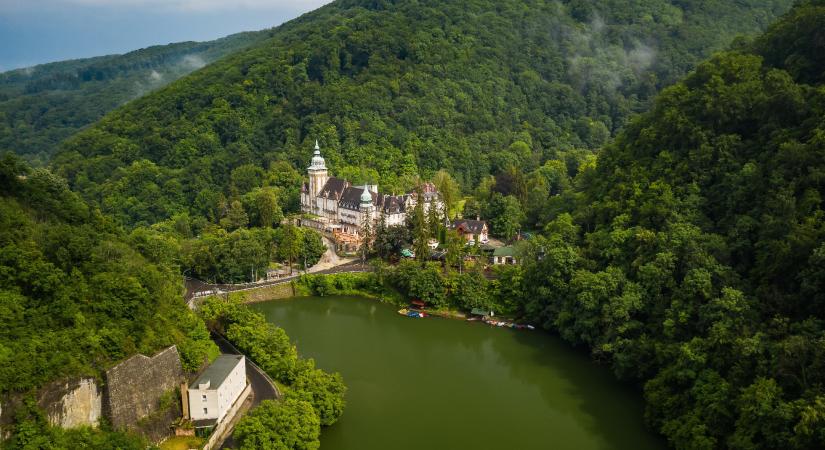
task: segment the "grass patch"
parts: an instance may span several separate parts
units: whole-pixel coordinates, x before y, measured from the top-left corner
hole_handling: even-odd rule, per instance
[[[161,443],[159,447],[162,450],[187,450],[195,448],[200,449],[205,444],[206,440],[202,438],[194,436],[174,436]]]

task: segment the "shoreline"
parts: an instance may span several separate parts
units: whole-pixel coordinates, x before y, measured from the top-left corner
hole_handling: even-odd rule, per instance
[[[241,303],[249,305],[268,302],[296,300],[296,299],[318,297],[359,297],[398,307],[408,306],[405,304],[400,304],[385,297],[380,295],[363,291],[353,291],[351,292],[336,293],[332,295],[320,295],[309,292],[297,292],[293,295],[267,298],[257,298],[251,299],[245,296]],[[458,310],[449,309],[443,310],[442,309],[436,310],[422,309],[421,311],[425,313],[429,316],[445,319],[461,321],[468,321],[468,315]]]

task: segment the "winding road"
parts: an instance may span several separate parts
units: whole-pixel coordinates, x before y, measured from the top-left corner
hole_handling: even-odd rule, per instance
[[[246,375],[252,389],[252,403],[250,409],[257,407],[264,400],[280,399],[281,394],[277,387],[263,370],[247,358],[246,361]],[[242,354],[238,349],[222,336],[216,333],[212,333],[211,337],[223,354]],[[229,449],[235,447],[234,432],[234,426],[230,433],[221,444],[217,445],[216,448]]]
[[[215,293],[225,293],[251,290],[286,283],[296,279],[305,273],[310,274],[330,274],[348,272],[364,272],[370,269],[361,265],[357,258],[343,258],[336,255],[334,243],[325,236],[323,239],[327,249],[317,263],[304,272],[296,271],[294,275],[273,280],[268,280],[252,283],[228,284],[215,284],[189,277],[185,277],[185,284],[186,290],[184,298],[192,307],[192,299]]]

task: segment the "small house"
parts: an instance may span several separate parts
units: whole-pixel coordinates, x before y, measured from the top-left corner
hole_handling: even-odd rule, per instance
[[[497,248],[493,251],[492,258],[492,263],[495,265],[513,265],[518,263],[516,256],[515,248],[512,246],[506,246],[504,247]]]
[[[289,269],[281,267],[279,268],[271,268],[266,271],[266,280],[269,281],[276,280],[290,275]]]
[[[457,219],[451,224],[451,228],[455,230],[467,241],[473,241],[481,243],[485,243],[489,240],[488,235],[488,227],[486,221],[477,220]]]
[[[222,354],[189,386],[187,393],[190,416],[196,428],[212,428],[222,421],[230,409],[242,394],[247,385],[245,357],[241,355],[234,355]]]

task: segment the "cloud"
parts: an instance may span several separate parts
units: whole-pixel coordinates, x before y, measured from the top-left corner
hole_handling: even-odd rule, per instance
[[[24,0],[0,0],[0,12],[11,10],[42,10],[46,8],[57,8],[79,6],[112,9],[167,11],[202,12],[251,10],[308,11],[327,4],[331,0],[42,0],[38,1]]]
[[[200,69],[206,65],[206,63],[201,56],[197,55],[187,55],[182,58],[181,64],[185,69],[192,70]]]

